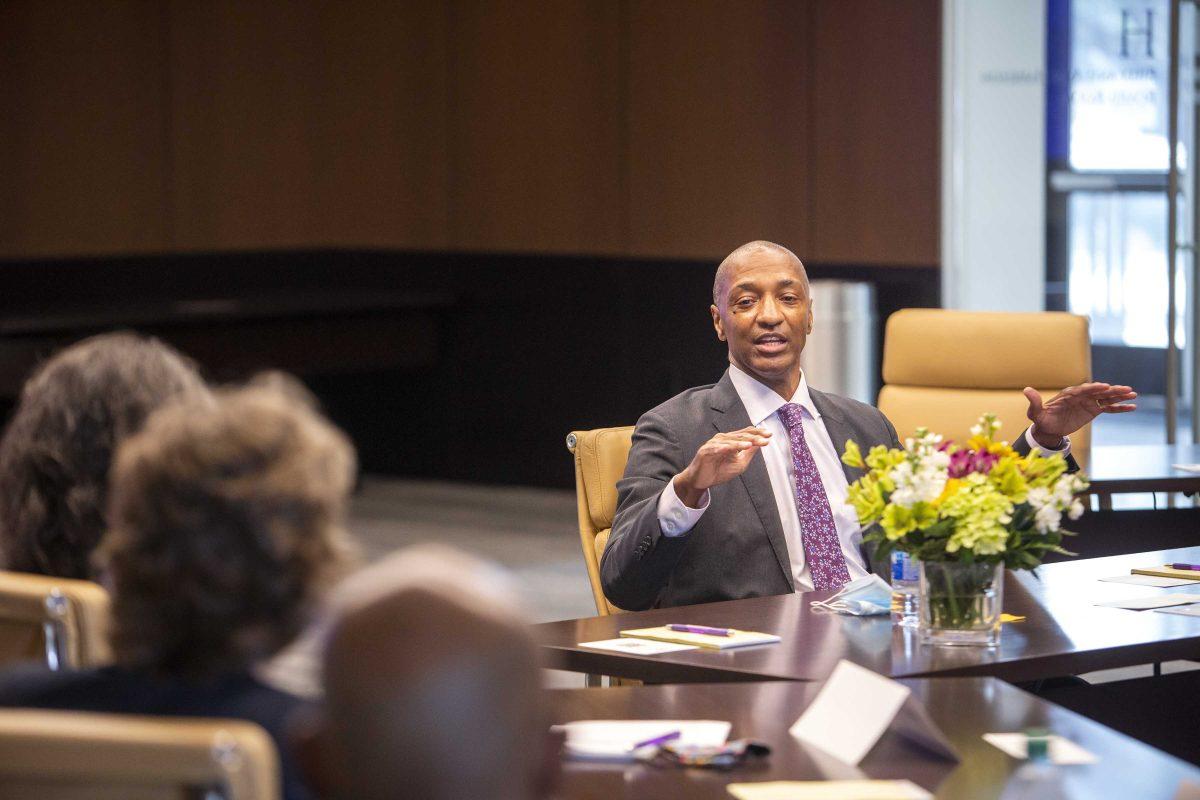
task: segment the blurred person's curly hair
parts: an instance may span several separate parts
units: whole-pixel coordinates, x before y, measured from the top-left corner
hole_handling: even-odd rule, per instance
[[[277,652],[302,630],[323,591],[341,572],[348,548],[342,522],[355,471],[355,455],[350,441],[311,407],[298,392],[281,390],[277,380],[273,384],[217,392],[212,404],[168,406],[151,416],[142,432],[123,442],[114,461],[109,512],[112,527],[96,555],[114,591],[111,639],[118,663],[163,673],[208,676],[245,669]]]
[[[105,531],[108,477],[113,454],[120,441],[139,430],[149,413],[175,399],[206,395],[207,390],[194,364],[163,342],[130,333],[113,333],[92,337],[63,350],[38,368],[26,382],[17,407],[0,443],[0,561],[6,569],[80,579],[92,578],[89,557]]]

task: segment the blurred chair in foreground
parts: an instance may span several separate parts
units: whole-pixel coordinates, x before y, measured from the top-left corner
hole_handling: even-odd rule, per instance
[[[111,655],[107,636],[110,612],[109,593],[98,584],[88,581],[0,571],[0,666],[27,661],[42,662],[52,670],[86,668],[109,663]]]
[[[240,720],[184,720],[59,711],[0,710],[0,793],[7,800],[177,800],[199,798],[206,800],[278,800],[279,766],[275,748],[268,734],[258,725]]]
[[[1091,380],[1090,342],[1086,317],[1060,312],[1030,313],[970,312],[935,309],[904,309],[893,314],[886,323],[883,360],[883,386],[878,397],[878,407],[894,425],[901,440],[923,426],[950,439],[964,440],[982,412],[993,412],[1002,423],[1001,436],[1012,440],[1028,426],[1026,414],[1029,403],[1021,391],[1028,385],[1038,390],[1045,400],[1064,388]],[[1085,462],[1090,443],[1090,425],[1071,435],[1071,451],[1078,461]]]
[[[633,426],[626,426],[571,432],[567,438],[567,447],[574,454],[579,529],[583,554],[598,614],[602,616],[620,612],[619,608],[609,603],[603,592],[599,569],[600,558],[609,539],[617,502],[616,484],[623,475],[631,445]]]

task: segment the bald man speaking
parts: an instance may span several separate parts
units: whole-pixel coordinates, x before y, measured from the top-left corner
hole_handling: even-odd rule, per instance
[[[809,387],[799,359],[813,324],[813,305],[804,265],[788,248],[760,240],[739,247],[722,262],[715,275],[711,316],[717,337],[728,344],[729,368],[716,384],[688,390],[644,414],[637,424],[624,476],[618,484],[618,509],[601,565],[602,586],[609,600],[623,609],[636,610],[820,589],[834,589],[871,571],[854,510],[846,504],[848,485],[863,473],[840,462],[844,442],[853,439],[864,453],[874,445],[899,446],[895,429],[877,408]],[[1070,453],[1068,435],[1101,414],[1129,411],[1135,394],[1129,387],[1092,383],[1067,389],[1044,403],[1034,389],[1026,389],[1033,424],[1014,444],[1014,449]]]

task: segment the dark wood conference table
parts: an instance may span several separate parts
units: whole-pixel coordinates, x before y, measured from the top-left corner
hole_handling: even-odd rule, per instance
[[[943,798],[995,798],[1021,764],[981,739],[988,732],[1019,732],[1031,727],[1043,727],[1078,744],[1098,757],[1097,764],[1061,766],[1068,797],[1086,799],[1116,797],[1152,800],[1173,798],[1183,781],[1200,786],[1200,769],[999,681],[985,678],[949,680],[906,680],[963,758],[959,764],[935,760],[888,731],[858,768],[869,779],[910,779]],[[797,742],[787,731],[818,691],[819,685],[790,682],[764,682],[752,684],[650,686],[553,690],[555,723],[586,719],[714,719],[732,722],[731,739],[752,738],[770,744],[773,753],[761,764],[743,766],[728,772],[657,767],[638,764],[599,764],[566,762],[559,797],[569,800],[660,800],[679,796],[691,800],[728,800],[727,783],[784,780],[855,779],[863,774]]]
[[[1170,445],[1165,444],[1120,446],[1103,446],[1091,448],[1084,471],[1090,482],[1089,493],[1099,495],[1101,509],[1110,509],[1112,494],[1160,492],[1200,492],[1200,473],[1177,469],[1172,464],[1200,464],[1200,445],[1187,443]]]
[[[1179,561],[1200,564],[1200,546],[1042,565],[1037,574],[1007,572],[1003,611],[1027,618],[1023,621],[1004,624],[997,648],[931,646],[920,643],[916,631],[892,625],[889,616],[853,617],[812,609],[809,602],[831,596],[831,591],[765,597],[539,624],[534,629],[553,666],[561,669],[661,683],[718,682],[774,680],[813,681],[825,679],[840,659],[847,659],[888,677],[957,676],[991,676],[1010,681],[1027,681],[1097,670],[1180,659],[1200,659],[1200,617],[1100,607],[1095,602],[1137,598],[1172,592],[1200,594],[1200,584],[1167,589],[1103,582],[1099,578],[1129,574],[1132,567],[1147,567]],[[693,650],[649,657],[581,648],[580,643],[617,638],[621,630],[670,624],[681,623],[734,628],[778,634],[781,643],[723,651]]]

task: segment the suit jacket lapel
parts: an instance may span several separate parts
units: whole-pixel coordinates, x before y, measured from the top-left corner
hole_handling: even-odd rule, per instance
[[[746,489],[776,556],[778,564],[791,590],[795,591],[789,554],[776,502],[764,459],[760,456],[753,459],[740,477]],[[710,406],[714,412],[712,419],[714,426],[718,431],[726,433],[746,427],[752,424],[744,405],[738,395],[727,370],[721,379],[712,390]]]
[[[822,421],[839,457],[844,453],[846,440],[857,440],[854,431],[847,423],[840,409],[823,393],[810,387],[809,392],[814,405],[822,416]],[[849,466],[842,462],[842,468],[848,482],[852,483],[862,477],[866,473],[863,469]]]

